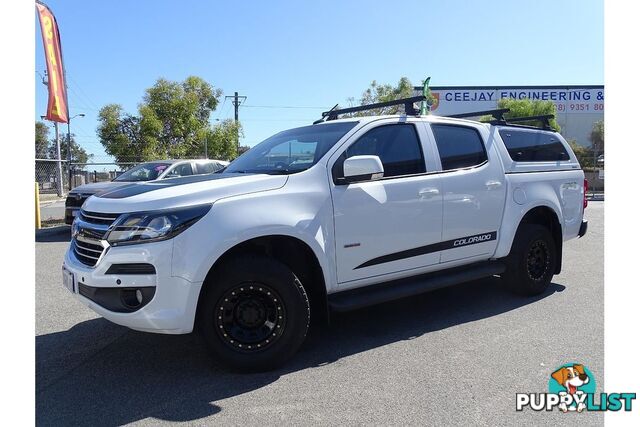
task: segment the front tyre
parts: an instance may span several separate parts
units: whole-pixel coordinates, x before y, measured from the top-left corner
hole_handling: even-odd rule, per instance
[[[199,326],[210,349],[216,358],[232,368],[244,371],[262,371],[276,368],[293,356],[304,340],[309,326],[310,314],[310,305],[304,288],[294,273],[285,265],[274,259],[259,255],[242,256],[227,261],[216,270],[206,285],[199,313]]]
[[[530,296],[538,295],[547,290],[556,269],[556,246],[552,235],[546,227],[536,224],[523,224],[518,231],[514,239],[511,252],[506,261],[507,269],[502,276],[508,287],[515,292],[521,295]]]

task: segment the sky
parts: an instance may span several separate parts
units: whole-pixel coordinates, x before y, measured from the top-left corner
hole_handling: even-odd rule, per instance
[[[252,146],[280,130],[309,124],[337,103],[345,105],[350,96],[358,100],[372,80],[394,84],[404,75],[417,85],[429,75],[432,85],[567,85],[604,84],[603,0],[443,1],[343,1],[327,0],[320,2],[287,1],[249,2],[141,0],[135,1],[47,0],[59,24],[66,72],[71,116],[82,112],[87,116],[73,120],[70,127],[80,145],[100,159],[105,155],[96,133],[98,111],[103,105],[115,102],[134,115],[145,91],[160,77],[180,81],[190,75],[200,76],[227,95],[239,94],[247,97],[238,113],[245,133],[240,144]],[[45,66],[40,30],[34,9],[36,69],[33,76],[36,87],[36,121],[46,112],[47,88],[40,82]],[[222,97],[210,120],[233,118],[233,105]]]

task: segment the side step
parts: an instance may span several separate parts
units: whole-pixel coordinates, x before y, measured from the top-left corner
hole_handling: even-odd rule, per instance
[[[417,276],[335,293],[328,295],[329,306],[332,311],[344,312],[420,294],[429,291],[461,283],[484,278],[503,273],[507,267],[500,261],[489,261],[462,267],[458,267]]]

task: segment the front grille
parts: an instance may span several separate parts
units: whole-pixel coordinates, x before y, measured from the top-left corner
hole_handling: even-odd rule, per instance
[[[99,240],[96,240],[80,236],[76,236],[73,240],[73,249],[76,256],[83,263],[90,266],[95,266],[101,255],[104,249]]]
[[[118,218],[119,214],[108,214],[89,212],[81,210],[74,224],[74,228],[72,242],[72,250],[78,260],[84,264],[92,267],[96,265],[103,253],[105,249],[101,242],[104,238],[110,225]]]
[[[118,218],[119,214],[103,213],[98,213],[81,210],[80,214],[83,219],[88,223],[98,224],[110,226],[114,221]]]
[[[91,194],[71,194],[66,198],[65,205],[67,207],[73,207],[80,208],[87,199],[87,198],[91,196]]]

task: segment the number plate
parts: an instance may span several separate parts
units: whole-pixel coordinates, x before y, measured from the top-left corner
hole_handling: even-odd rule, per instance
[[[74,274],[63,267],[62,272],[62,279],[64,287],[68,289],[71,293],[76,293],[75,286]]]

